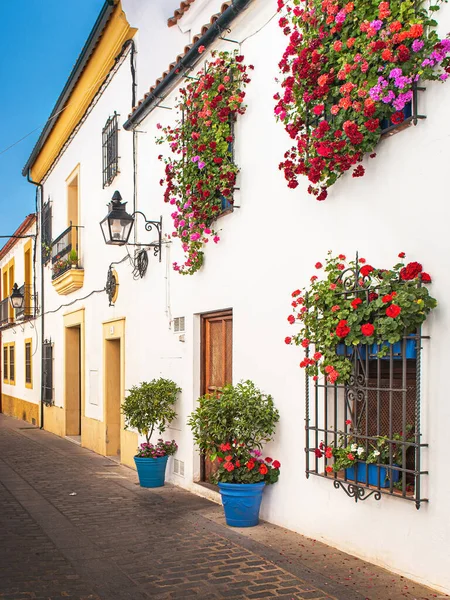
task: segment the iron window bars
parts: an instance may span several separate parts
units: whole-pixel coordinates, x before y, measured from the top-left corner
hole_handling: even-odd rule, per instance
[[[52,279],[55,279],[65,272],[73,267],[76,268],[81,268],[80,261],[78,255],[78,232],[79,226],[70,225],[67,229],[60,234],[52,243],[51,254],[53,269]]]
[[[2,328],[8,325],[10,321],[9,316],[9,298],[4,298],[0,303],[0,328]]]
[[[43,205],[42,212],[42,218],[41,216],[42,224],[41,226],[42,230],[41,238],[42,242],[42,259],[44,266],[50,261],[51,255],[52,233],[52,209],[50,199]]]
[[[404,336],[401,342],[391,345],[387,356],[380,358],[378,354],[380,347],[376,344],[347,347],[343,344],[338,345],[337,352],[352,360],[352,375],[346,384],[330,384],[326,379],[313,382],[306,376],[306,401],[305,426],[306,432],[306,477],[313,475],[332,481],[336,489],[342,489],[357,502],[373,496],[375,500],[380,500],[383,494],[414,502],[417,509],[429,499],[422,497],[422,478],[429,472],[422,469],[422,448],[429,446],[421,441],[421,354],[423,337],[420,328],[412,335]],[[380,436],[385,436],[388,449],[388,464],[376,463],[370,466],[363,461],[356,461],[353,470],[327,473],[326,466],[332,466],[334,460],[316,456],[321,443],[325,446],[338,446],[341,437],[345,445],[353,443],[363,447],[366,455],[375,447]],[[369,303],[369,293],[358,285],[361,278],[358,267],[343,272],[342,277],[345,291],[340,293],[341,298],[361,297],[361,291],[365,291],[365,302]],[[393,454],[401,453],[401,464],[395,464]]]
[[[103,179],[103,188],[109,186],[119,172],[119,167],[118,162],[119,158],[118,153],[118,114],[114,112],[114,116],[109,117],[102,131]]]
[[[44,340],[42,347],[42,365],[43,369],[42,388],[42,399],[45,404],[50,405],[53,403],[53,345],[51,340]]]
[[[32,346],[31,342],[27,341],[25,344],[25,383],[28,384],[32,384]]]

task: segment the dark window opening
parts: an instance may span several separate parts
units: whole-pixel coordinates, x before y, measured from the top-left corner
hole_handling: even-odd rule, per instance
[[[103,162],[103,186],[104,188],[110,185],[119,172],[119,167],[118,162],[119,158],[118,153],[118,114],[114,112],[114,115],[108,119],[103,129],[102,134]]]
[[[47,405],[51,405],[53,401],[53,345],[51,341],[45,340],[42,347],[43,374],[42,387],[42,396],[43,400]]]

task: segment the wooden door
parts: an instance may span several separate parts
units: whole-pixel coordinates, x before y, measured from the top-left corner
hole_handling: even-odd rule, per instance
[[[218,393],[224,385],[232,383],[232,310],[215,313],[212,313],[202,316],[202,354],[201,373],[202,381],[201,383],[202,395],[207,393],[211,394]],[[202,481],[209,481],[217,466],[204,457],[202,457],[201,472],[201,477]]]

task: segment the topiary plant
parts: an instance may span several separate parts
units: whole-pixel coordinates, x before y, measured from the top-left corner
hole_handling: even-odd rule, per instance
[[[162,378],[151,380],[151,383],[144,382],[137,386],[132,386],[122,406],[122,411],[125,417],[125,428],[131,427],[137,429],[140,434],[145,435],[148,444],[154,431],[156,428],[160,434],[164,432],[173,419],[177,416],[173,406],[177,399],[177,395],[181,390],[174,381]]]

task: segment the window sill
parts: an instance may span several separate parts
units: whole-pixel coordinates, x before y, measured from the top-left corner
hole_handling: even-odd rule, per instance
[[[52,281],[52,284],[58,294],[63,295],[67,295],[79,289],[83,286],[84,280],[84,269],[76,268],[72,268],[65,271],[60,275]]]

